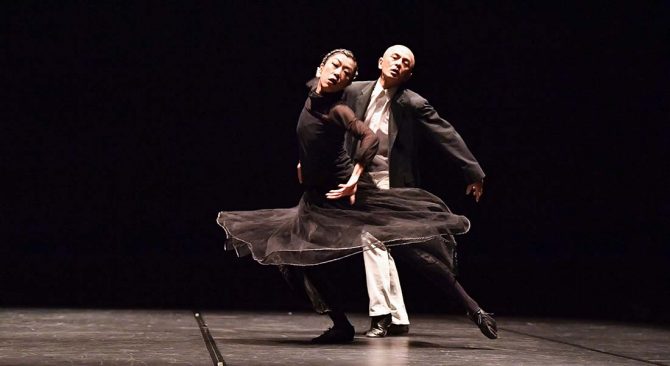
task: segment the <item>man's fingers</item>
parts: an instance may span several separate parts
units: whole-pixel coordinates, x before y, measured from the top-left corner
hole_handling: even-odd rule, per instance
[[[479,202],[481,197],[483,194],[483,190],[480,190],[472,189],[472,195],[474,196],[475,200],[477,203]]]

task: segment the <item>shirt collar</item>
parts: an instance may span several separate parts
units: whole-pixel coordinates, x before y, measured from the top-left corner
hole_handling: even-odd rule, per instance
[[[381,85],[379,81],[380,80],[377,80],[373,89],[371,96],[371,100],[375,100],[378,95],[384,90]],[[392,87],[394,88],[385,89],[387,98],[390,99],[394,96],[398,88],[396,87]]]

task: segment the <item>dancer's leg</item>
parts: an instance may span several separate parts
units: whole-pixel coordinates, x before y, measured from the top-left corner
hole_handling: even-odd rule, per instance
[[[321,336],[312,339],[312,343],[347,343],[353,340],[355,331],[344,312],[342,302],[340,289],[334,282],[332,278],[334,264],[327,264],[310,267],[305,269],[306,274],[317,293],[320,294],[325,304],[328,304],[329,309],[326,313],[333,322],[333,327],[324,332]]]
[[[365,267],[367,288],[369,297],[369,313],[371,317],[375,317],[390,314],[392,314],[393,324],[405,325],[409,323],[407,312],[405,308],[400,282],[394,260],[385,246],[370,235],[366,233],[362,238],[367,244],[366,248],[363,253]]]
[[[424,249],[419,245],[409,245],[397,248],[396,257],[407,263],[439,287],[452,296],[465,308],[470,319],[479,327],[483,334],[492,339],[497,338],[497,326],[495,320],[487,313],[483,311],[479,305],[467,292],[456,279],[454,275],[446,264]]]

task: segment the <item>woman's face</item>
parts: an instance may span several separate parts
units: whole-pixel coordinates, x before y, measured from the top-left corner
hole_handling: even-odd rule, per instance
[[[341,53],[336,53],[327,59],[326,62],[319,67],[316,75],[319,79],[316,90],[317,93],[325,92],[330,93],[340,91],[350,84],[355,73],[356,67],[356,62],[351,58]]]

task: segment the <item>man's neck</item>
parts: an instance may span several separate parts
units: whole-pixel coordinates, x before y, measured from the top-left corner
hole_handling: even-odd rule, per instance
[[[383,75],[382,77],[381,75],[377,81],[379,81],[379,86],[380,84],[382,88],[386,89],[390,88],[389,84],[391,84],[388,80],[384,79]]]
[[[397,85],[399,84],[393,84],[393,82],[384,78],[383,75],[379,77],[378,81],[380,85],[383,89],[388,89],[399,86]]]

